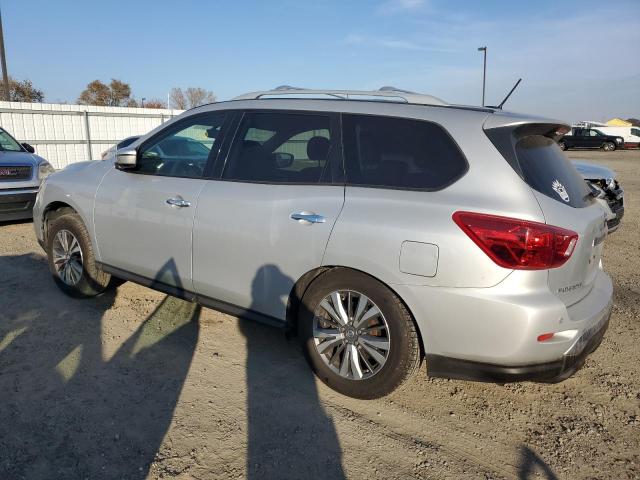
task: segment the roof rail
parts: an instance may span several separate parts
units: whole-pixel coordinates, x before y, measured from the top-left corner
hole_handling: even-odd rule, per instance
[[[318,97],[327,96],[343,100],[376,100],[401,102],[411,104],[445,106],[449,104],[438,98],[430,95],[420,94],[399,89],[394,87],[386,86],[374,91],[348,90],[323,90],[299,88],[286,85],[282,85],[272,90],[252,92],[235,97],[233,100],[244,100],[259,99],[267,97],[290,96],[314,96]]]

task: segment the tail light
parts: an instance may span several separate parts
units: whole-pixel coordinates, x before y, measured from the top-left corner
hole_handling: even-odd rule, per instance
[[[571,257],[578,240],[578,234],[572,231],[541,223],[506,217],[460,211],[454,213],[452,217],[455,222],[495,263],[505,268],[514,269],[533,270],[555,268],[561,266]]]

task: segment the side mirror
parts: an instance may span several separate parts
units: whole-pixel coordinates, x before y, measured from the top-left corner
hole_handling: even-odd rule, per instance
[[[294,159],[294,155],[290,153],[282,152],[273,153],[275,160],[275,162],[278,168],[286,168],[292,165]]]
[[[27,143],[22,143],[21,145],[27,152],[31,153],[35,153],[35,151],[34,147]]]
[[[135,168],[137,164],[137,151],[134,149],[124,149],[116,152],[116,156],[115,167],[121,170],[130,170]]]

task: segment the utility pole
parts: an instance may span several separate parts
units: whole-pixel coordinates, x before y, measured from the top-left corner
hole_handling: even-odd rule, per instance
[[[3,94],[2,99],[6,101],[11,100],[9,95],[10,91],[6,61],[2,25],[1,12],[0,14],[0,61],[2,69],[3,87]]]
[[[483,51],[484,56],[483,73],[482,95],[482,106],[485,106],[485,96],[486,74],[486,70],[487,52],[487,48],[485,45],[484,47],[480,47],[479,46],[478,51]]]

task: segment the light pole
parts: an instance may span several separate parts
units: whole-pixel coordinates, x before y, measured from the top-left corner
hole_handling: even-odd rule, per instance
[[[141,99],[141,107],[144,108],[144,102],[146,99],[147,98],[143,97]]]
[[[7,70],[5,54],[1,14],[0,17],[0,61],[2,69],[3,91],[3,100],[8,101],[10,100],[10,89]]]
[[[483,74],[482,95],[482,106],[486,105],[485,104],[485,96],[486,74],[486,70],[487,52],[487,48],[485,45],[484,47],[480,47],[479,46],[478,51],[482,51],[484,55]]]

